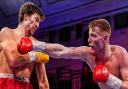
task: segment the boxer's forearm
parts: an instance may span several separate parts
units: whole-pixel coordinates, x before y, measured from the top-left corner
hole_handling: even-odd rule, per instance
[[[56,58],[72,59],[79,59],[86,58],[88,53],[89,47],[85,46],[75,47],[67,47],[63,45],[59,44],[54,44],[46,43],[45,49],[44,52],[48,54],[49,54],[49,56]]]
[[[44,77],[46,78],[41,81],[37,81],[39,82],[39,89],[50,89],[49,86],[49,85],[48,81],[47,76],[42,77],[44,78]]]
[[[82,53],[81,52],[77,50],[77,47],[72,49],[73,48],[62,46],[64,45],[56,44],[52,44],[46,43],[46,47],[44,53],[45,51],[48,55],[49,53],[49,57],[50,56],[57,59],[61,58],[66,59],[81,59],[82,57]]]
[[[46,72],[45,65],[44,63],[37,63],[36,61],[35,69],[36,67],[36,72],[38,80],[39,85],[39,89],[49,89],[49,84]]]

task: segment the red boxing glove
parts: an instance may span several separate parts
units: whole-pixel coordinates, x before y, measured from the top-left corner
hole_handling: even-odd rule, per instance
[[[101,64],[97,65],[94,69],[93,74],[93,80],[99,82],[106,82],[108,79],[110,73],[109,72],[106,66]]]
[[[24,38],[21,38],[17,45],[17,50],[18,48],[19,53],[24,54],[28,53],[29,52],[32,50],[32,43],[31,39],[27,37],[22,37]]]
[[[27,37],[22,37],[24,38],[21,38],[17,45],[17,50],[18,48],[19,53],[24,54],[25,54],[33,50],[34,51],[44,51],[45,50],[46,44],[47,43],[36,40],[33,40]]]
[[[105,65],[100,64],[98,65],[94,68],[93,75],[93,80],[99,82],[103,82],[108,85],[111,89],[120,89],[122,84],[122,80],[121,80],[117,77],[113,75],[110,73]]]

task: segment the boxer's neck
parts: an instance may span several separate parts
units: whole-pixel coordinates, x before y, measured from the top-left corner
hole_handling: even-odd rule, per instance
[[[97,53],[96,57],[96,61],[101,62],[103,63],[107,61],[111,58],[113,53],[111,49],[111,46],[108,44],[107,44],[104,49],[105,50],[103,50],[98,53]]]
[[[25,32],[26,28],[23,24],[19,24],[15,31],[17,35],[21,37],[25,37]]]

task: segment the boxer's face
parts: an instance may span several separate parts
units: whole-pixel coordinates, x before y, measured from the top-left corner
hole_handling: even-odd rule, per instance
[[[96,51],[101,51],[104,47],[105,45],[104,36],[102,32],[101,32],[99,27],[97,26],[93,28],[89,28],[89,39],[88,37],[89,46],[91,47],[92,51],[96,52],[94,51],[98,52]]]
[[[30,36],[34,34],[34,33],[37,29],[38,28],[41,21],[41,20],[40,16],[36,13],[35,13],[30,16],[26,16],[26,21],[25,19],[27,26],[26,34]]]

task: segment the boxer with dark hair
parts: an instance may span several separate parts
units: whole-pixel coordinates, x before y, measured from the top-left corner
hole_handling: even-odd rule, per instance
[[[75,47],[66,47],[62,45],[58,44],[54,44],[43,42],[33,40],[29,38],[27,38],[27,43],[26,41],[25,43],[26,39],[21,38],[23,39],[20,40],[25,42],[19,46],[23,47],[21,48],[23,49],[19,49],[23,51],[27,46],[28,50],[29,51],[34,50],[38,50],[46,52],[50,56],[55,58],[74,59],[79,59],[83,61],[86,61],[87,63],[90,67],[93,72],[93,77],[94,81],[98,82],[99,85],[101,89],[128,89],[128,56],[127,52],[123,47],[116,45],[111,45],[109,42],[110,37],[111,33],[111,28],[109,22],[104,19],[99,19],[91,22],[90,21],[89,28],[89,36],[88,40],[89,44],[90,47],[85,46]],[[31,44],[29,45],[24,45],[26,44]]]
[[[49,85],[46,73],[45,66],[44,62],[45,63],[49,60],[49,56],[46,54],[41,52],[35,51],[31,51],[27,53],[24,53],[22,50],[22,53],[18,51],[17,46],[18,48],[19,40],[23,37],[30,37],[33,39],[35,39],[31,37],[35,31],[36,31],[39,26],[39,24],[43,19],[44,21],[44,17],[40,9],[34,4],[30,2],[27,2],[21,6],[19,14],[19,23],[17,28],[13,29],[6,27],[3,28],[0,33],[0,89],[33,89],[31,83],[30,85],[29,79],[34,67],[35,67],[37,75],[39,85],[39,89],[49,89]],[[27,48],[26,49],[27,51]]]

